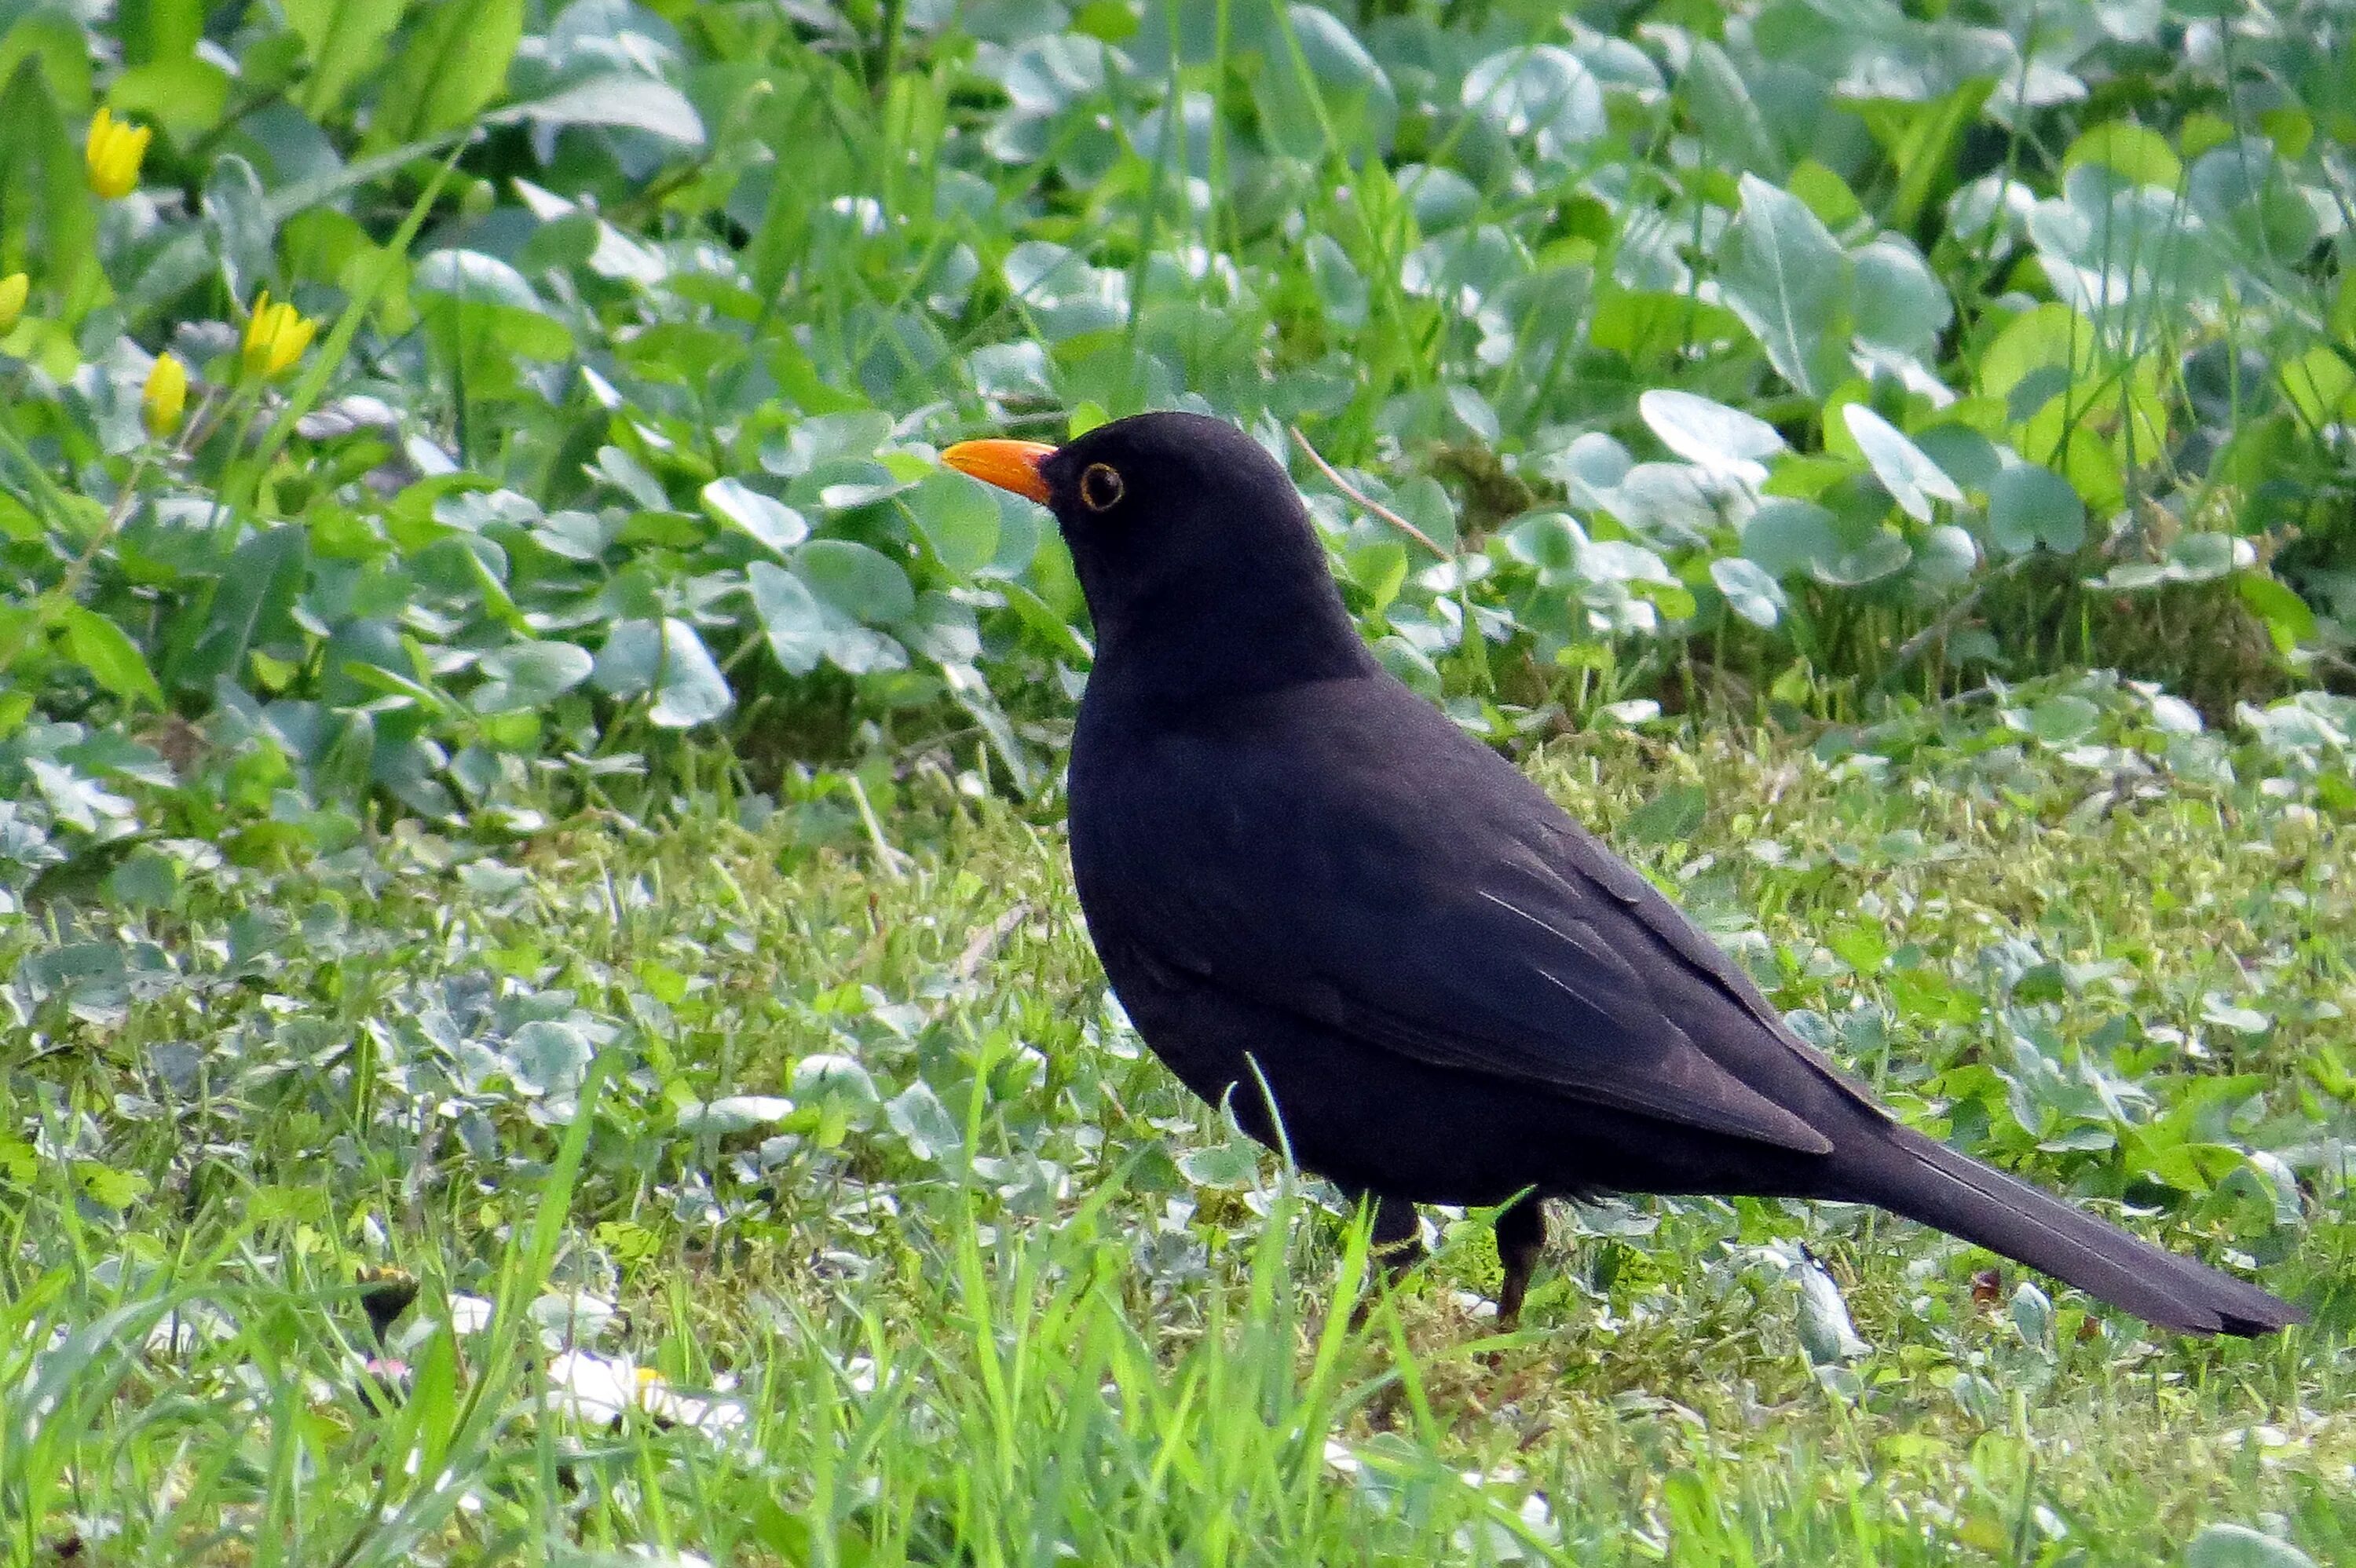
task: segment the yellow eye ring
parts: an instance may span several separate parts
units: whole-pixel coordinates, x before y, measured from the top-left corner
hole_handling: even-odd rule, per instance
[[[1090,510],[1100,513],[1109,509],[1122,499],[1126,486],[1119,472],[1106,464],[1094,464],[1085,471],[1080,481],[1078,492],[1083,502]]]

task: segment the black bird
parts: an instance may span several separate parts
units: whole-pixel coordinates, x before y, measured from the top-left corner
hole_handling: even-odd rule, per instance
[[[1997,1251],[2169,1330],[2256,1335],[2304,1319],[2298,1309],[2245,1282],[2152,1245],[1906,1127],[1793,1031],[1749,977],[1644,879],[1610,853],[1520,773],[1387,673],[1357,635],[1289,475],[1250,437],[1209,417],[1156,412],[1104,424],[1061,447],[990,440],[951,446],[947,464],[1048,506],[1059,521],[1095,622],[1098,652],[1081,707],[1069,767],[1071,857],[1087,927],[1113,987],[1146,1041],[1197,1095],[1231,1104],[1248,1132],[1375,1206],[1376,1242],[1411,1251],[1418,1203],[1500,1205],[1501,1319],[1515,1322],[1544,1237],[1538,1199],[1611,1191],[1794,1197],[1872,1203]]]

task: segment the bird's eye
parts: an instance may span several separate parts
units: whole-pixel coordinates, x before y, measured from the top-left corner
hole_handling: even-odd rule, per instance
[[[1117,470],[1107,464],[1091,464],[1084,473],[1079,483],[1079,495],[1084,504],[1096,512],[1107,511],[1121,500],[1125,490],[1124,482]]]

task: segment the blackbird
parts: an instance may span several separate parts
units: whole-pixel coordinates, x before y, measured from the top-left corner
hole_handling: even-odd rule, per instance
[[[1749,977],[1644,878],[1609,852],[1516,769],[1383,669],[1359,637],[1286,471],[1243,432],[1207,417],[1160,411],[1103,424],[1064,445],[980,440],[949,447],[946,464],[1050,507],[1067,543],[1098,637],[1069,763],[1071,856],[1085,920],[1111,985],[1145,1041],[1191,1090],[1374,1210],[1376,1243],[1412,1253],[1419,1203],[1499,1206],[1500,1319],[1515,1322],[1544,1238],[1539,1200],[1612,1191],[1808,1198],[1874,1204],[1994,1250],[2172,1331],[2256,1335],[2304,1319],[2299,1310],[2254,1285],[2147,1243],[1903,1125],[1792,1029]]]

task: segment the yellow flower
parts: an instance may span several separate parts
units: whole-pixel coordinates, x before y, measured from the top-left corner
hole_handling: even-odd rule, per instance
[[[21,319],[29,292],[29,277],[20,272],[0,278],[0,336],[5,336]]]
[[[187,390],[187,372],[177,357],[168,353],[158,357],[145,384],[142,405],[143,421],[150,435],[158,441],[168,440],[180,428]]]
[[[143,160],[153,136],[152,129],[115,120],[108,110],[101,108],[91,122],[85,147],[87,172],[91,188],[104,199],[123,198],[137,187]]]
[[[273,304],[266,291],[258,295],[243,338],[242,364],[249,376],[265,379],[281,375],[298,362],[315,336],[317,323],[302,316],[291,304]]]

